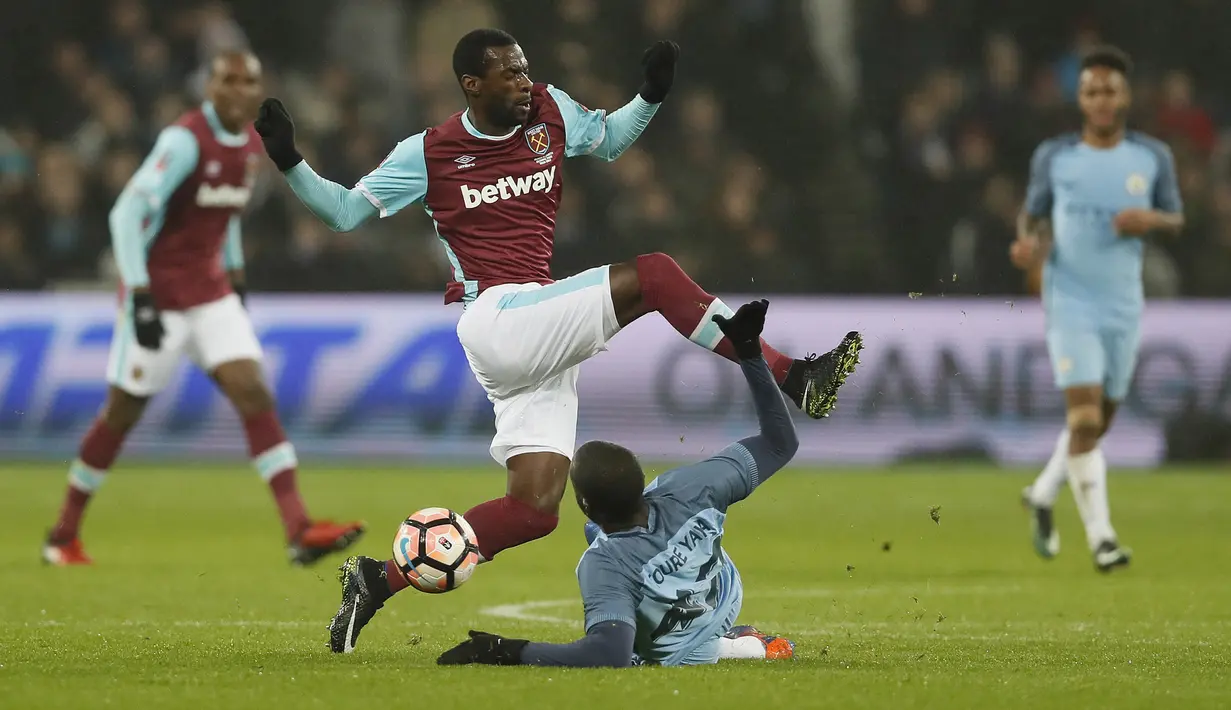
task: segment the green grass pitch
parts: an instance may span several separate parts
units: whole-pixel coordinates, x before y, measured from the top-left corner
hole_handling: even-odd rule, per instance
[[[392,600],[365,631],[353,656],[330,655],[324,627],[338,605],[335,556],[308,570],[286,564],[272,502],[254,474],[236,467],[123,466],[113,474],[87,517],[85,541],[97,564],[87,569],[51,569],[38,564],[38,545],[59,504],[64,478],[61,467],[9,465],[0,469],[0,706],[7,708],[185,708],[326,708],[399,707],[466,708],[878,708],[1223,708],[1231,706],[1231,514],[1231,477],[1194,470],[1112,476],[1112,507],[1121,538],[1137,552],[1132,569],[1104,577],[1093,571],[1067,491],[1058,512],[1064,549],[1052,563],[1035,559],[1017,494],[1030,473],[916,468],[890,471],[786,471],[732,511],[724,544],[744,575],[746,599],[741,621],[796,639],[799,658],[790,662],[725,662],[715,667],[610,671],[475,667],[439,669],[433,659],[472,628],[543,640],[569,641],[581,631],[574,567],[584,546],[580,516],[568,499],[560,528],[547,539],[504,553],[456,593],[435,597],[407,592]],[[301,479],[310,505],[318,515],[361,516],[371,527],[357,551],[384,558],[399,520],[420,506],[443,505],[461,509],[503,491],[502,475],[490,468],[376,468],[366,465],[305,472]]]

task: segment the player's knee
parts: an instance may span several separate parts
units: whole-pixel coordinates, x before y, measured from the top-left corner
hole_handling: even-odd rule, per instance
[[[106,402],[99,417],[109,429],[117,433],[126,434],[141,420],[148,398],[136,396],[114,387],[109,392]]]
[[[683,271],[676,260],[666,253],[658,252],[648,253],[637,257],[638,270],[643,272],[647,270],[651,270],[658,273]]]
[[[274,408],[274,401],[271,393],[260,378],[250,377],[231,381],[225,389],[227,395],[238,412],[245,417],[249,417],[269,411]]]
[[[1067,424],[1071,437],[1075,439],[1097,441],[1104,429],[1104,419],[1102,408],[1096,404],[1072,406],[1069,410],[1067,416]]]

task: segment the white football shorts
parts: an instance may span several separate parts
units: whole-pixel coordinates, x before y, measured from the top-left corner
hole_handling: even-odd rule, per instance
[[[262,350],[247,312],[238,296],[231,293],[223,298],[182,311],[162,311],[161,318],[165,333],[159,350],[147,350],[136,342],[129,305],[120,311],[112,340],[107,371],[107,382],[135,396],[148,397],[163,391],[176,373],[182,356],[186,355],[199,367],[208,372],[225,363],[238,360],[262,360]]]
[[[610,292],[609,266],[595,268],[545,286],[537,284],[511,284],[488,288],[467,306],[456,329],[470,366],[494,407],[497,431],[490,448],[491,456],[502,465],[513,455],[536,452],[553,452],[572,458],[575,446],[578,409],[577,379],[579,363],[606,349],[606,345],[619,329]]]

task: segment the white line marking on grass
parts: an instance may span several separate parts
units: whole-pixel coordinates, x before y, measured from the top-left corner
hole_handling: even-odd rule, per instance
[[[564,599],[562,600],[546,600],[534,601],[517,604],[510,604],[487,607],[480,609],[480,614],[527,622],[536,622],[562,624],[577,624],[577,619],[544,614],[536,614],[534,610],[560,607],[578,604],[578,599]]]
[[[745,597],[752,598],[811,598],[865,596],[922,595],[955,596],[1005,594],[1012,594],[1023,591],[1023,587],[1016,585],[930,585],[926,583],[912,585],[895,583],[883,585],[875,584],[869,586],[848,588],[830,587],[788,588],[750,591]]]

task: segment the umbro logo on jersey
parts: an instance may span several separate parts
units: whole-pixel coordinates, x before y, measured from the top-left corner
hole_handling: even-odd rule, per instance
[[[549,192],[554,185],[556,165],[529,175],[518,177],[502,177],[494,183],[475,188],[465,184],[460,187],[466,209],[472,209],[485,203],[490,204],[524,195],[533,192]]]
[[[454,160],[457,165],[459,170],[469,168],[474,166],[477,159],[473,156],[468,155],[464,155]]]

